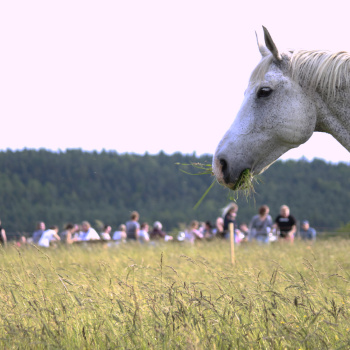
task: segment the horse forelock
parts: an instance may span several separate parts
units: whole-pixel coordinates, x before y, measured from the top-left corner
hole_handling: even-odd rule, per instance
[[[269,69],[271,64],[273,61],[273,56],[271,53],[270,55],[264,56],[259,63],[252,72],[249,81],[249,85],[257,88],[260,85]]]
[[[318,90],[325,98],[336,97],[337,87],[350,87],[350,53],[344,51],[338,52],[333,52],[318,50],[299,50],[291,52],[293,55],[281,55],[285,59],[289,60],[288,69],[292,79],[305,86],[308,86],[309,89]],[[272,54],[267,56],[263,57],[250,76],[249,85],[256,88],[259,88],[274,59]]]

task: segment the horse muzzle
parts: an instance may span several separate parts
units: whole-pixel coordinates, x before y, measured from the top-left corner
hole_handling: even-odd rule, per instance
[[[217,181],[221,184],[233,190],[238,190],[243,188],[248,181],[251,182],[252,176],[251,168],[248,165],[244,166],[235,167],[224,157],[219,155],[214,156],[213,163],[213,172],[216,177]]]

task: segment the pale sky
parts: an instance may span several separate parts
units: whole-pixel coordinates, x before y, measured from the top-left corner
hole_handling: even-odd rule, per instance
[[[299,0],[283,4],[279,1],[208,1],[198,0],[86,1],[14,0],[0,2],[0,81],[2,129],[0,139],[0,149],[46,148],[52,150],[75,148],[86,150],[115,150],[120,153],[129,152],[154,154],[162,150],[170,154],[178,151],[182,153],[213,154],[218,143],[233,121],[240,107],[250,74],[260,58],[255,39],[255,29],[262,38],[261,24],[268,28],[276,44],[281,48],[350,50],[348,1],[323,2]],[[350,153],[329,135],[315,134],[307,143],[284,155],[282,159],[320,158],[333,162],[350,162]]]

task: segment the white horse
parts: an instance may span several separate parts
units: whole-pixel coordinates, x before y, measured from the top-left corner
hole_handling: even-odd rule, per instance
[[[213,171],[218,181],[232,189],[239,189],[243,184],[243,175],[248,168],[250,176],[258,175],[268,168],[273,162],[288,150],[297,147],[308,140],[314,131],[326,132],[334,136],[350,153],[350,54],[346,52],[310,51],[297,51],[279,52],[268,31],[264,28],[265,46],[258,44],[262,59],[252,73],[249,82],[242,105],[233,124],[223,137],[218,146],[213,159]]]

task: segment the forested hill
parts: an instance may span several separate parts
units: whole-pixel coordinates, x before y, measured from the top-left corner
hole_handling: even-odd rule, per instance
[[[61,227],[64,223],[88,220],[93,224],[98,220],[112,225],[114,229],[128,219],[131,211],[138,210],[141,216],[140,220],[152,223],[157,219],[162,222],[166,230],[170,230],[193,219],[214,221],[220,214],[220,209],[230,201],[230,191],[216,184],[196,211],[192,208],[214,180],[210,175],[193,176],[183,173],[180,169],[196,172],[190,167],[176,165],[194,162],[211,164],[211,156],[198,157],[179,154],[167,155],[161,152],[157,155],[148,155],[120,154],[113,152],[86,152],[79,150],[69,150],[58,154],[44,150],[25,150],[0,152],[0,217],[7,232],[33,232],[36,221],[43,220],[48,225],[57,224]],[[297,161],[277,162],[262,175],[253,198],[247,200],[243,197],[238,199],[238,222],[248,222],[262,204],[268,204],[271,209],[271,215],[275,217],[281,204],[290,205],[292,214],[298,219],[309,219],[312,225],[321,228],[335,229],[350,221],[350,165],[342,164],[332,165],[320,160],[308,161]]]

